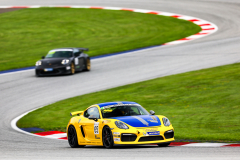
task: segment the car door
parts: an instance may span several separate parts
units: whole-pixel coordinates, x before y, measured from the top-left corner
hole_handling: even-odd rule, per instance
[[[96,107],[92,107],[88,109],[84,112],[84,119],[82,124],[85,135],[85,139],[90,141],[92,142],[96,141],[100,141],[101,137],[100,139],[102,125],[98,108]],[[96,121],[88,118],[93,117],[98,119],[98,121]]]
[[[79,71],[83,70],[84,58],[81,54],[81,51],[79,50],[74,50],[74,61],[76,70]]]

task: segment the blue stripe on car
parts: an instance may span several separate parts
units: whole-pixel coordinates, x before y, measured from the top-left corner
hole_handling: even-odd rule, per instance
[[[161,123],[158,117],[157,116],[147,115],[139,115],[137,119],[136,116],[127,116],[115,117],[111,117],[112,119],[116,119],[121,121],[133,127],[147,127],[160,126],[161,124]],[[140,121],[139,118],[140,118],[147,122],[148,124],[147,126],[146,123],[143,123],[143,121]],[[151,121],[154,119],[151,117],[155,117],[156,118],[156,122]]]

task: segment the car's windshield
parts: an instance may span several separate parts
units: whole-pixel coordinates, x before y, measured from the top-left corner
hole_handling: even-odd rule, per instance
[[[73,56],[73,52],[72,49],[64,49],[60,50],[53,50],[49,51],[47,55],[46,54],[46,58],[59,58],[64,57],[68,58]]]
[[[133,105],[135,104],[128,105],[124,104],[126,105],[115,105],[108,107],[109,106],[103,107],[102,106],[101,110],[103,118],[115,117],[124,116],[128,116],[145,115],[149,115],[149,114],[144,108],[139,105]]]

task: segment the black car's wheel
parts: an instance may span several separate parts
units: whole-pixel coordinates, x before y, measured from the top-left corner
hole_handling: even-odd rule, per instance
[[[170,145],[170,143],[161,143],[156,145],[160,146],[158,147],[166,147]]]
[[[35,75],[36,77],[40,77],[40,76],[37,70],[35,70]]]
[[[87,58],[85,66],[86,66],[85,71],[90,71],[91,67],[91,65],[90,58]]]
[[[68,141],[71,148],[85,147],[83,146],[85,145],[79,145],[78,142],[77,134],[74,126],[70,125],[68,129]]]
[[[105,126],[103,129],[102,133],[102,137],[103,145],[107,148],[112,148],[114,144],[113,139],[112,133],[111,130],[108,126]]]
[[[71,63],[71,73],[72,75],[75,74],[75,67],[74,63]]]

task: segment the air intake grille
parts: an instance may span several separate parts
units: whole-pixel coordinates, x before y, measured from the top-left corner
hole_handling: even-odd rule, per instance
[[[171,131],[167,131],[164,133],[164,137],[167,139],[173,138],[174,137],[174,133],[172,129]]]
[[[147,136],[145,137],[141,137],[139,140],[139,142],[148,141],[152,141],[163,140],[163,137],[161,136]]]
[[[121,140],[122,142],[131,141],[135,141],[137,137],[137,135],[133,134],[123,134],[125,133],[121,134]]]

